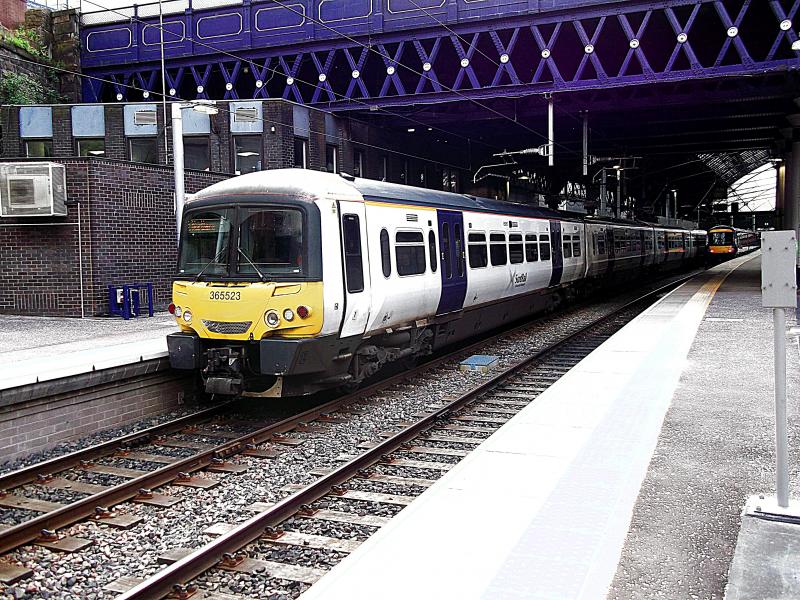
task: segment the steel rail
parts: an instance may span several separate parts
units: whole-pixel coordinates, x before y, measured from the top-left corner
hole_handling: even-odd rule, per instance
[[[119,596],[117,600],[159,600],[178,587],[216,566],[227,557],[235,563],[237,559],[234,555],[246,545],[262,536],[267,528],[276,526],[294,515],[305,506],[332,492],[336,493],[335,488],[366,468],[381,460],[386,455],[396,450],[432,426],[440,419],[464,407],[482,395],[546,356],[557,352],[585,334],[669,288],[675,288],[692,277],[688,276],[649,292],[606,315],[596,319],[553,344],[518,361],[484,382],[449,401],[443,406],[421,418],[394,435],[298,491],[290,495],[221,536],[147,579]]]
[[[409,370],[396,374],[355,391],[277,422],[164,466],[55,510],[0,531],[0,555],[38,538],[43,529],[54,530],[65,527],[95,514],[97,507],[108,508],[135,497],[142,488],[152,489],[169,483],[177,478],[180,473],[191,473],[211,465],[213,459],[230,457],[246,449],[247,445],[265,443],[275,435],[292,430],[299,424],[313,420],[325,414],[333,412],[410,377],[414,376],[504,337],[518,333],[551,317],[547,314],[482,338],[470,344],[423,363]],[[221,413],[229,404],[218,406],[81,450],[18,470],[0,478],[0,490],[35,482],[40,474],[46,475],[78,465],[81,461],[109,454],[114,448],[171,430],[178,430],[199,418]],[[694,275],[688,275],[651,291],[572,334],[576,335],[624,309],[666,289],[680,284]],[[561,342],[542,351],[549,352]],[[534,360],[542,353],[538,353],[530,359]]]
[[[46,475],[71,468],[80,464],[81,460],[89,460],[108,455],[121,446],[138,442],[143,442],[152,437],[180,430],[184,427],[222,412],[231,403],[225,403],[212,407],[134,432],[85,448],[38,463],[30,465],[8,473],[0,475],[0,490],[6,490],[37,481],[39,475]]]

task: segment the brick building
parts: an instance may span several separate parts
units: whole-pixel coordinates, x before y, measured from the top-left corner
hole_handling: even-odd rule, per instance
[[[93,105],[7,106],[0,108],[0,125],[3,129],[1,162],[52,161],[66,166],[66,217],[0,217],[0,313],[41,315],[86,316],[107,314],[107,285],[151,281],[154,285],[156,308],[163,309],[169,301],[171,280],[176,262],[173,171],[167,159],[171,151],[170,120],[165,137],[162,106],[154,103]],[[183,111],[184,144],[186,163],[186,192],[191,193],[233,175],[263,169],[297,167],[340,172],[439,189],[457,190],[463,170],[425,159],[435,148],[414,145],[413,136],[405,134],[391,135],[360,122],[280,100],[220,103],[218,114],[210,115],[187,109]],[[448,160],[467,161],[455,147]]]
[[[14,29],[25,21],[26,0],[0,0],[0,25],[8,29]]]

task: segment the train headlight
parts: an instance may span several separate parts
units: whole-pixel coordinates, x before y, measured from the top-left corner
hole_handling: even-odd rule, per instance
[[[183,319],[186,323],[190,323],[192,319],[192,315],[191,310],[187,309],[183,311],[182,316]]]
[[[276,311],[272,310],[266,312],[264,316],[264,320],[266,325],[273,328],[277,327],[280,323],[280,317]]]
[[[292,321],[294,318],[294,312],[290,309],[288,308],[283,311],[283,318],[287,321]]]
[[[174,309],[174,314],[176,318],[180,318],[182,314],[182,310],[180,306],[175,306]]]

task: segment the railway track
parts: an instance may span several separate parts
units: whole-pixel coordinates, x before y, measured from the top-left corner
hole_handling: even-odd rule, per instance
[[[193,580],[214,569],[291,581],[308,586],[323,575],[324,569],[260,558],[264,548],[248,548],[254,543],[277,548],[309,548],[345,555],[357,547],[358,540],[307,533],[296,526],[301,521],[339,522],[356,526],[379,527],[387,521],[386,515],[371,512],[370,507],[407,505],[459,461],[648,305],[661,289],[646,294],[609,315],[600,318],[545,349],[516,362],[474,388],[446,401],[399,430],[386,433],[382,441],[362,445],[360,454],[340,456],[342,464],[329,472],[317,473],[318,479],[306,486],[291,486],[291,494],[274,504],[256,503],[249,508],[257,513],[241,524],[218,523],[208,530],[219,537],[197,549],[177,549],[162,557],[162,562],[172,564],[143,581],[129,581],[130,587],[118,600],[140,600],[166,597],[189,598],[201,590]],[[357,512],[337,510],[337,503],[358,502]],[[372,485],[383,491],[370,491]]]
[[[79,551],[91,541],[58,532],[71,524],[89,518],[112,527],[132,527],[142,518],[114,507],[126,500],[168,508],[182,498],[152,491],[167,484],[185,487],[208,487],[216,482],[198,472],[206,470],[218,473],[241,473],[246,467],[231,460],[237,455],[270,460],[282,450],[289,452],[298,441],[293,432],[318,432],[359,412],[359,401],[414,380],[415,376],[501,340],[521,335],[554,316],[536,319],[479,341],[355,392],[292,416],[269,423],[233,422],[222,417],[229,405],[222,405],[51,460],[0,476],[0,507],[37,511],[38,515],[6,528],[0,525],[0,554],[31,542],[54,550]],[[357,457],[341,456],[345,464],[331,473],[311,472],[321,478],[302,490],[286,489],[293,494],[256,517],[251,530],[228,533],[226,524],[219,524],[215,532],[224,534],[218,541],[231,540],[221,554],[232,553],[226,559],[233,570],[248,567],[236,557],[236,551],[268,527],[274,527],[297,513],[310,522],[326,518],[356,526],[382,523],[383,517],[360,519],[336,510],[301,509],[333,491],[333,498],[361,500],[365,505],[387,503],[400,508],[485,438],[538,393],[551,384],[599,342],[599,338],[581,350],[574,335],[542,352],[552,353],[572,339],[573,349],[538,365],[538,371],[525,375],[512,373],[545,356],[541,352],[411,424],[403,431],[386,432],[387,439],[379,444],[362,444],[358,449],[366,451]],[[381,464],[401,474],[356,472],[379,462],[382,455],[395,452],[408,440],[446,417],[453,421],[442,425],[438,434],[402,450],[410,456]],[[517,377],[503,386],[502,394],[471,414],[451,415],[482,393],[501,385],[499,378]],[[74,492],[81,496],[66,505],[25,495],[30,486]],[[354,542],[284,534],[275,539],[276,544],[300,543],[350,549]],[[30,570],[0,560],[0,580],[9,583],[30,574]],[[392,487],[393,493],[352,490],[339,494],[336,487],[355,477],[362,485]],[[196,567],[183,567],[168,585],[183,583],[203,570]],[[86,472],[122,480],[115,484],[86,483],[80,476]],[[309,584],[320,573],[304,573],[302,568],[282,575]],[[130,597],[158,597],[165,590],[161,584]],[[659,287],[625,307],[638,306],[665,289]],[[609,315],[586,327],[599,327],[615,319]],[[183,557],[180,552],[163,558],[167,562]],[[114,591],[124,591],[127,586],[117,581]],[[588,336],[588,328],[582,328],[579,335]],[[404,476],[403,470],[412,469],[412,476]],[[253,509],[267,508],[257,502]],[[169,568],[162,577],[171,577]],[[213,556],[215,546],[207,549]],[[189,564],[200,564],[188,558]]]

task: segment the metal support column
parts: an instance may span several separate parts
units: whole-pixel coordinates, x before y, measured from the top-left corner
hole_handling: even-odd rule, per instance
[[[582,140],[583,166],[582,173],[584,177],[588,175],[588,116],[588,111],[583,111],[583,136]]]
[[[601,181],[600,190],[599,209],[599,213],[602,217],[606,215],[607,207],[607,174],[606,169],[604,166],[601,170]]]
[[[789,475],[788,470],[788,446],[786,405],[787,401],[786,390],[786,308],[773,308],[774,332],[774,353],[775,387],[776,441],[776,492],[778,507],[787,508],[789,495],[788,488]]]
[[[173,102],[171,108],[172,123],[173,149],[174,182],[175,190],[175,217],[178,239],[180,239],[180,234],[182,214],[185,201],[184,180],[184,160],[183,143],[182,120],[182,107],[180,102]]]
[[[548,160],[548,164],[551,168],[554,166],[554,151],[555,147],[554,130],[554,101],[551,93],[547,95],[548,103],[548,143],[549,147]]]

